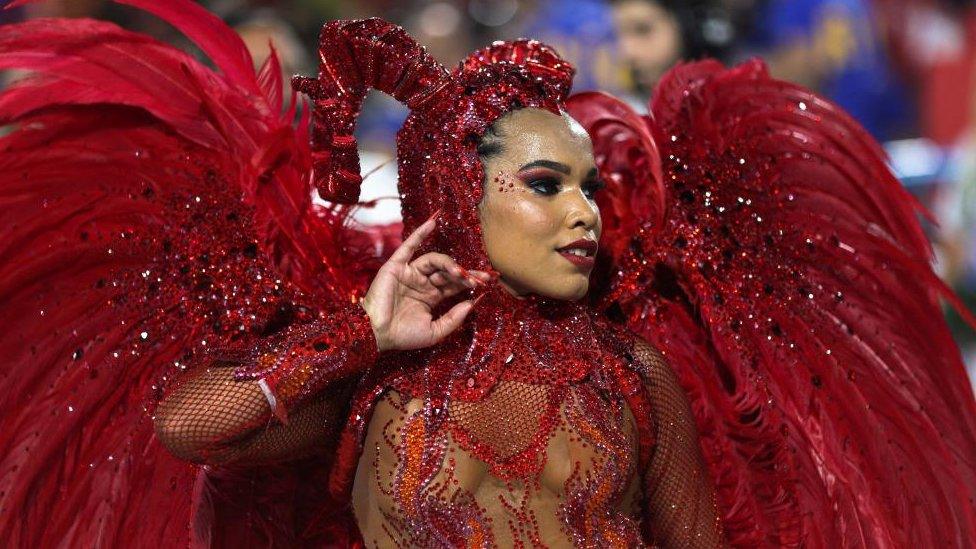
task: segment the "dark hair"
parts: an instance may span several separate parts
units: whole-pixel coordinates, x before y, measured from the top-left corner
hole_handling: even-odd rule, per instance
[[[502,154],[503,150],[503,145],[502,141],[505,136],[499,126],[499,122],[515,110],[506,113],[495,120],[478,139],[476,150],[482,164],[483,173],[482,186],[483,190],[489,181],[489,175],[485,163],[490,159]]]
[[[500,155],[502,151],[502,141],[503,135],[497,125],[501,117],[491,124],[478,141],[477,152],[483,163],[487,159]]]

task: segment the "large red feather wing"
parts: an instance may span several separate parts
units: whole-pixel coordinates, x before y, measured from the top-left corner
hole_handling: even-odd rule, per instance
[[[716,482],[728,537],[737,546],[874,547],[969,547],[976,543],[976,405],[960,356],[943,320],[938,296],[955,299],[930,269],[931,250],[918,222],[919,206],[890,173],[881,149],[845,112],[807,90],[771,79],[760,61],[727,70],[711,61],[673,69],[661,83],[652,104],[652,116],[637,122],[614,115],[608,106],[583,99],[569,105],[576,118],[616,125],[618,131],[594,134],[595,150],[604,172],[665,201],[663,215],[645,217],[637,235],[620,236],[627,250],[612,264],[616,278],[603,298],[606,309],[663,350],[692,398],[704,452]],[[663,179],[624,160],[627,152],[646,166],[647,133],[659,147]]]
[[[206,348],[258,335],[297,317],[314,316],[320,305],[350,298],[369,276],[371,247],[346,225],[348,212],[312,206],[306,120],[294,127],[295,109],[282,104],[282,77],[274,57],[257,75],[240,40],[221,21],[190,1],[155,2],[131,0],[123,2],[156,13],[194,39],[216,66],[216,72],[174,48],[106,23],[88,20],[37,20],[0,29],[0,69],[25,68],[32,73],[0,95],[0,123],[13,131],[0,139],[0,370],[0,537],[8,546],[175,546],[216,534],[225,545],[235,535],[289,544],[286,530],[313,495],[295,505],[308,481],[285,469],[219,479],[166,454],[152,432],[151,407],[167,382]],[[191,528],[191,517],[229,517],[236,522],[225,532]],[[212,488],[217,485],[239,490],[231,501]],[[230,517],[231,502],[249,514]]]

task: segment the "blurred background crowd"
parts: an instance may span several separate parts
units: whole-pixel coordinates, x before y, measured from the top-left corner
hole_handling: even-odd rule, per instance
[[[260,64],[273,43],[288,73],[315,74],[317,33],[325,20],[379,16],[402,25],[447,66],[452,66],[470,52],[495,40],[526,36],[549,42],[578,68],[575,90],[600,89],[616,94],[643,110],[661,74],[678,61],[713,56],[729,64],[759,55],[766,60],[774,76],[812,87],[844,107],[886,146],[894,171],[940,222],[927,227],[936,246],[939,272],[976,312],[976,0],[280,0],[204,0],[203,4],[237,29]],[[365,222],[386,222],[398,217],[393,137],[406,115],[405,108],[383,94],[373,93],[358,128],[364,171],[372,172],[364,187],[364,199],[379,199],[375,208],[362,210],[360,217]],[[57,16],[105,18],[178,44],[179,35],[156,19],[101,0],[56,0],[0,12],[0,23],[34,17]],[[973,374],[976,369],[976,337],[953,313],[948,314]]]

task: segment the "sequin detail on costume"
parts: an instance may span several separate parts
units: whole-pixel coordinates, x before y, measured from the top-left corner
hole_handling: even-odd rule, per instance
[[[274,413],[283,421],[287,421],[287,410],[317,394],[332,383],[369,370],[377,359],[378,351],[371,324],[363,308],[357,302],[335,312],[326,320],[290,326],[282,333],[243,350],[234,351],[224,350],[219,357],[243,365],[235,371],[235,380],[240,381],[261,379],[274,395]]]
[[[368,543],[395,542],[402,546],[459,547],[474,538],[482,540],[475,547],[549,547],[570,544],[581,546],[617,541],[613,546],[634,546],[640,543],[637,464],[635,460],[636,432],[624,415],[620,402],[609,403],[591,383],[568,387],[556,413],[553,432],[549,433],[538,457],[543,465],[535,472],[503,479],[491,474],[484,463],[452,437],[450,424],[454,419],[433,413],[417,400],[388,392],[380,404],[363,453],[373,475],[357,490],[378,492],[387,538],[367,538]],[[480,414],[479,421],[493,423],[500,432],[519,422],[509,409],[497,409]],[[527,387],[515,382],[502,382],[495,391],[518,397]],[[593,413],[606,414],[598,423],[581,419]]]
[[[383,357],[360,386],[331,477],[336,497],[356,496],[351,477],[377,445],[367,442],[363,459],[359,457],[359,441],[371,440],[379,426],[370,426],[376,396],[392,389],[423,404],[423,430],[413,418],[400,441],[399,489],[384,488],[382,494],[396,494],[400,502],[388,508],[381,528],[422,545],[444,543],[463,533],[483,532],[502,544],[517,538],[536,547],[547,544],[538,522],[555,521],[558,513],[554,506],[537,517],[533,502],[546,471],[566,460],[548,460],[552,441],[569,436],[564,408],[578,402],[575,391],[596,390],[619,407],[629,405],[642,414],[634,427],[640,434],[626,440],[635,446],[625,449],[621,436],[602,431],[622,428],[577,422],[589,432],[572,436],[574,444],[639,455],[587,456],[579,471],[601,470],[598,479],[580,472],[569,486],[570,469],[554,492],[572,491],[575,508],[607,518],[629,484],[639,489],[637,462],[648,464],[655,436],[643,388],[620,349],[632,345],[631,339],[597,319],[585,305],[538,298],[514,299],[496,283],[475,291],[484,297],[460,331],[430,349]],[[477,213],[485,174],[476,150],[478,141],[495,119],[517,108],[536,107],[558,113],[567,94],[573,69],[548,46],[529,40],[495,44],[471,55],[449,74],[429,78],[418,92],[423,100],[409,101],[412,112],[398,135],[399,186],[405,233],[410,232],[436,208],[443,208],[437,231],[420,250],[447,253],[465,267],[491,271],[484,248]],[[428,62],[423,56],[413,67],[404,63],[414,49],[393,26],[374,22],[332,22],[323,32],[320,52],[323,61],[317,88],[309,79],[300,84],[317,102],[338,99],[315,114],[317,127],[328,128],[355,118],[365,85],[388,91],[392,80],[412,81],[409,73]],[[445,499],[443,484],[428,475],[467,474],[464,463],[473,462],[503,488],[502,512],[487,512],[472,493],[455,490]],[[575,516],[558,528],[563,543],[595,536],[637,543],[638,512],[633,508],[604,524]],[[329,199],[346,200],[358,194],[356,178],[339,178],[341,186],[319,185]],[[378,52],[390,56],[386,76],[371,61]],[[326,153],[352,161],[341,143]],[[367,75],[350,86],[338,72]],[[504,516],[512,517],[504,526],[487,524]],[[346,57],[343,48],[350,46],[362,56]],[[388,51],[391,43],[402,43],[401,51]],[[445,514],[452,518],[440,526],[436,518]],[[431,463],[448,464],[430,471]],[[383,441],[389,451],[397,445]],[[368,537],[377,531],[368,525]]]

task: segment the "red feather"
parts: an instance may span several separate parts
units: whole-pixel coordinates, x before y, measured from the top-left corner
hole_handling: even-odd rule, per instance
[[[299,540],[283,516],[296,510],[280,490],[288,490],[311,508],[324,500],[305,481],[328,464],[290,466],[232,478],[221,478],[171,457],[156,440],[149,412],[166,381],[206,348],[255,335],[283,309],[314,311],[360,292],[375,266],[371,236],[348,225],[348,209],[327,209],[312,205],[307,112],[294,128],[295,106],[282,104],[280,67],[273,56],[257,76],[246,50],[233,31],[195,3],[124,1],[159,15],[191,37],[219,68],[219,74],[174,48],[106,23],[87,20],[39,20],[4,26],[0,36],[0,68],[26,68],[34,74],[0,93],[0,120],[15,130],[0,140],[0,349],[0,390],[6,395],[0,420],[0,537],[10,546],[178,546],[207,537],[226,544],[256,539]],[[210,504],[227,493],[242,507]]]
[[[943,319],[937,296],[954,298],[929,267],[931,251],[916,217],[922,210],[888,170],[881,148],[841,109],[801,87],[771,79],[759,61],[726,70],[713,61],[677,67],[662,79],[652,104],[652,118],[618,117],[619,131],[593,136],[597,157],[604,160],[643,131],[652,131],[664,163],[664,178],[632,178],[642,192],[665,196],[664,224],[645,216],[641,233],[614,271],[621,273],[603,303],[622,311],[630,326],[664,350],[692,398],[705,453],[718,486],[727,534],[735,546],[795,546],[968,547],[976,543],[976,404],[961,360]],[[612,177],[618,166],[604,162],[601,169]]]

